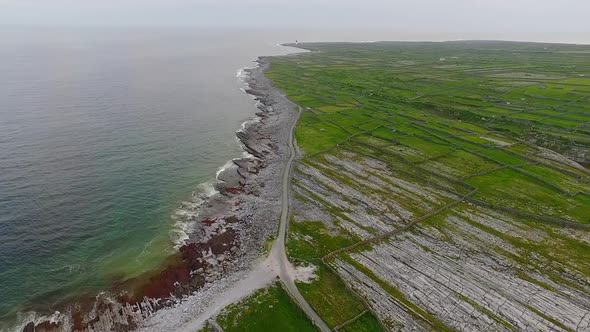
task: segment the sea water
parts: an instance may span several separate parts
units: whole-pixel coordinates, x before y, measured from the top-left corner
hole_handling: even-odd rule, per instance
[[[257,56],[289,53],[289,49],[275,45],[283,39],[250,31],[189,29],[4,28],[0,33],[0,330],[34,313],[50,313],[55,305],[75,298],[81,294],[97,294],[111,285],[157,267],[186,237],[187,225],[182,222],[183,206],[199,203],[198,197],[210,195],[217,170],[228,160],[242,155],[234,133],[256,111],[254,101],[240,90],[244,87],[236,73],[240,68],[253,66]]]

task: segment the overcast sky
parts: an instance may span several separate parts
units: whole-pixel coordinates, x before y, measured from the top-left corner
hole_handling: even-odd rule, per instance
[[[359,31],[366,31],[367,38],[373,35],[368,31],[379,31],[374,36],[393,36],[389,39],[492,39],[537,40],[590,43],[590,0],[382,0],[64,0],[0,0],[0,24],[9,25],[126,26],[270,27],[276,29],[289,29]]]

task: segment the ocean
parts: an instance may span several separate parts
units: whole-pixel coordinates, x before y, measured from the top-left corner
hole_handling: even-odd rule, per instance
[[[228,29],[206,30],[202,29],[4,28],[0,29],[0,297],[0,329],[6,329],[36,313],[50,313],[56,305],[85,294],[96,294],[112,285],[159,266],[184,239],[183,206],[199,203],[192,198],[212,192],[216,173],[227,161],[243,154],[234,133],[256,112],[254,101],[240,89],[244,87],[238,76],[240,68],[253,66],[257,56],[286,54],[292,50],[276,43],[292,41],[253,32]]]

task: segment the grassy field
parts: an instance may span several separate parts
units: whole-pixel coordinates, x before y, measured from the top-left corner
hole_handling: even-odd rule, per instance
[[[297,283],[302,294],[314,309],[324,320],[329,327],[334,328],[349,322],[357,326],[360,330],[375,331],[380,331],[381,327],[371,312],[364,313],[367,309],[359,297],[349,290],[341,279],[326,265],[322,263],[321,257],[336,249],[350,245],[359,240],[355,237],[344,233],[334,236],[321,222],[292,222],[288,242],[288,253],[291,261],[306,264],[310,263],[316,265],[315,278],[311,283]],[[362,313],[363,319],[357,318]],[[308,235],[304,238],[297,235]],[[356,322],[356,318],[361,321]]]
[[[340,43],[299,45],[315,52],[273,59],[269,77],[294,100],[306,109],[296,130],[296,139],[306,158],[344,146],[363,144],[370,147],[378,147],[382,157],[394,157],[401,163],[417,165],[415,172],[442,170],[453,180],[462,181],[481,189],[478,198],[500,204],[511,201],[510,207],[535,214],[556,216],[564,220],[586,224],[590,223],[587,195],[571,197],[575,192],[589,193],[590,175],[567,165],[545,162],[534,156],[534,150],[512,150],[513,145],[543,146],[565,154],[576,154],[579,159],[590,158],[590,78],[585,78],[590,66],[584,56],[556,52],[555,47],[572,48],[576,46],[483,42],[457,43],[376,43],[363,45]],[[497,186],[506,187],[506,181],[517,184],[518,189],[507,195],[493,186],[497,179]],[[528,198],[520,197],[519,191],[526,191]],[[543,207],[531,208],[531,202]],[[507,166],[509,170],[493,170]],[[543,181],[546,174],[551,174],[547,181]]]
[[[523,322],[473,295],[452,287],[448,298],[479,314],[452,317],[443,306],[429,308],[415,293],[416,282],[396,279],[401,258],[394,255],[414,246],[443,270],[464,254],[464,260],[504,262],[500,277],[550,292],[549,298],[580,292],[590,297],[590,273],[583,259],[590,254],[590,171],[581,165],[590,164],[590,63],[583,52],[587,46],[501,42],[458,42],[436,43],[383,42],[377,43],[318,43],[298,45],[313,52],[272,58],[268,77],[304,110],[295,133],[303,157],[295,171],[293,186],[297,203],[289,233],[288,251],[292,261],[316,265],[318,277],[313,283],[298,285],[306,298],[331,327],[344,331],[372,331],[384,325],[393,330],[415,327],[439,330],[481,329],[484,321],[487,328],[518,329],[535,322],[572,331],[582,326],[589,315],[568,319],[567,314],[553,313],[541,304],[523,306],[534,319]],[[432,235],[456,250],[455,254],[446,256],[431,241]],[[381,263],[370,259],[388,245],[398,248]],[[422,280],[436,281],[437,276],[423,272]],[[402,265],[419,265],[419,257]],[[519,291],[506,283],[506,293]],[[472,287],[490,287],[476,282]],[[393,302],[387,311],[382,304]]]
[[[248,298],[240,302],[227,307],[217,318],[217,323],[227,332],[252,331],[283,331],[287,332],[291,331],[295,332],[304,331],[318,331],[307,317],[291,299],[283,288],[277,284],[266,289],[261,290]]]

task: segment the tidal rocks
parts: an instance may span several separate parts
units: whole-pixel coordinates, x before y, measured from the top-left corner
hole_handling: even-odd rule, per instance
[[[495,213],[475,215],[466,212],[447,217],[449,231],[443,231],[431,226],[419,226],[411,232],[403,233],[375,246],[370,250],[351,254],[351,258],[372,272],[380,280],[390,285],[418,307],[434,315],[447,326],[459,331],[484,330],[502,331],[511,329],[522,330],[586,331],[590,329],[590,285],[587,280],[570,278],[565,273],[560,276],[570,282],[561,282],[547,278],[535,268],[518,263],[514,258],[524,254],[504,239],[473,225],[479,223],[497,230],[509,231],[515,229],[512,233],[529,231],[537,237],[549,236],[529,227],[521,226],[516,230],[515,222],[506,216],[499,216]],[[343,277],[372,303],[374,310],[404,326],[403,330],[415,323],[424,324],[414,317],[411,325],[399,309],[400,302],[391,295],[384,295],[372,279],[345,261],[339,260],[332,263]],[[541,266],[545,265],[548,271],[553,270],[543,257],[537,256]]]
[[[356,293],[363,297],[384,324],[394,331],[424,331],[437,330],[442,326],[458,331],[590,331],[590,280],[587,276],[587,262],[583,256],[574,257],[572,243],[583,246],[590,242],[588,230],[562,228],[520,218],[503,211],[463,202],[459,195],[433,185],[429,180],[405,175],[390,168],[383,162],[342,149],[333,149],[329,154],[302,162],[297,168],[294,184],[294,206],[295,221],[322,220],[333,235],[345,236],[352,234],[363,241],[387,232],[395,232],[392,236],[365,246],[359,251],[351,250],[345,254],[327,257],[326,261]],[[432,218],[405,228],[411,221],[432,211],[441,211]],[[295,233],[292,238],[305,238],[309,234]],[[448,206],[447,210],[440,210],[441,206]]]

